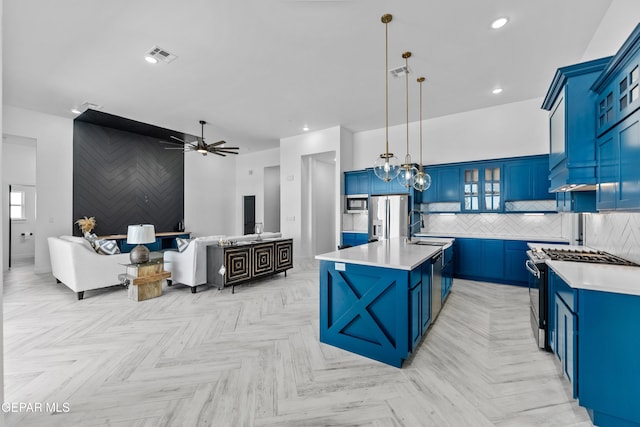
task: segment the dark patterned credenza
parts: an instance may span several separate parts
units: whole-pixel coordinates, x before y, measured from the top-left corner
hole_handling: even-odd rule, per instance
[[[215,244],[207,246],[207,284],[216,285],[220,290],[227,286],[232,286],[232,294],[235,290],[235,285],[282,272],[286,275],[286,271],[293,267],[292,253],[293,249],[293,239],[266,239],[261,241],[243,242],[228,246],[222,246]]]

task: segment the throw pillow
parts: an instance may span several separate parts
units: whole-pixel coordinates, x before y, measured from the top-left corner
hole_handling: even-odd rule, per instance
[[[179,252],[182,252],[186,250],[188,246],[191,241],[190,239],[176,238],[176,242],[177,248]]]
[[[94,247],[97,253],[105,255],[110,255],[119,254],[120,250],[115,240],[106,240],[96,239],[94,245]]]
[[[95,242],[97,239],[97,235],[94,233],[85,233],[84,238],[93,246],[91,247],[95,246]]]

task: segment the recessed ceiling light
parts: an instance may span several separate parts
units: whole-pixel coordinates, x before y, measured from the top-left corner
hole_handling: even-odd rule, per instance
[[[306,132],[307,131],[309,131],[309,127],[306,125],[301,129]]]
[[[156,58],[149,56],[145,56],[145,60],[149,63],[151,64],[155,64],[159,62],[158,61]]]
[[[81,111],[80,110],[76,108],[72,108],[71,111],[74,114],[80,114],[83,112]]]
[[[501,88],[496,88],[492,90],[492,93],[495,94],[499,94],[504,90]]]
[[[503,27],[508,22],[508,18],[504,17],[502,17],[495,20],[491,23],[491,28],[494,29],[498,29]]]

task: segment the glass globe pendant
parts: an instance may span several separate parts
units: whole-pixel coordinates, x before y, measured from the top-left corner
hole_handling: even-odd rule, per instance
[[[420,87],[420,133],[419,131],[420,139],[420,162],[417,173],[414,180],[413,186],[415,190],[422,192],[426,190],[430,187],[431,183],[431,178],[429,174],[424,171],[422,160],[423,156],[422,151],[423,134],[422,129],[422,84],[425,80],[425,77],[421,77],[417,79]]]
[[[412,56],[411,52],[405,52],[401,55],[405,60],[405,87],[406,109],[406,154],[404,163],[401,165],[401,169],[397,179],[401,185],[407,188],[411,188],[414,184],[416,175],[418,171],[413,165],[409,151],[409,124],[408,79],[409,70],[408,63],[408,58]]]
[[[374,163],[373,169],[376,176],[383,181],[388,182],[396,178],[400,171],[399,161],[393,154],[389,152],[389,125],[388,86],[388,24],[392,19],[392,14],[386,14],[381,17],[381,22],[385,24],[385,94],[386,116],[386,144],[385,152],[381,154]]]

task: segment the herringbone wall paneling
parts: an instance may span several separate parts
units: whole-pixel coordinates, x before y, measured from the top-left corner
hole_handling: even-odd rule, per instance
[[[86,216],[95,216],[97,223],[95,233],[99,235],[118,234],[126,233],[128,224],[149,223],[154,225],[157,232],[173,231],[184,216],[184,154],[179,150],[168,150],[154,138],[82,122],[74,122],[73,153],[73,220]],[[80,235],[78,227],[74,225],[74,233]]]

